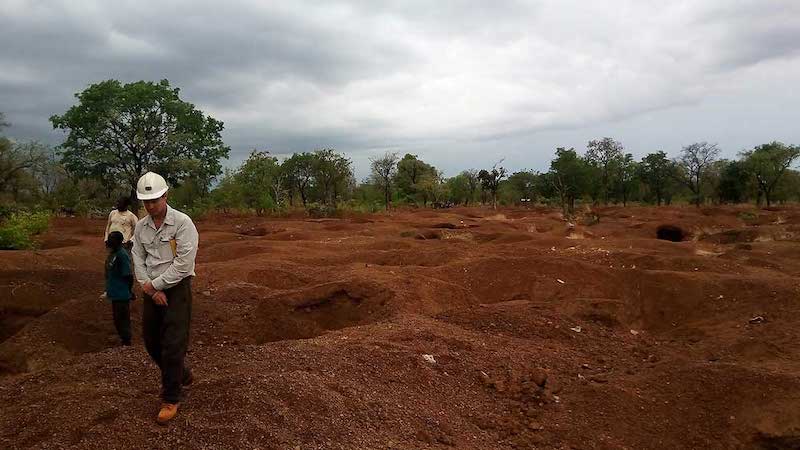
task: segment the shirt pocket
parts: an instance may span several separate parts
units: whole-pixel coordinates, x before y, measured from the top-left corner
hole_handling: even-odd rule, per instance
[[[159,252],[161,259],[169,261],[173,260],[175,256],[172,247],[171,242],[175,238],[168,235],[158,237],[157,239],[159,246]]]
[[[145,245],[146,248],[149,255],[159,262],[171,261],[173,257],[170,244],[170,238],[167,234],[166,236],[156,236],[150,243]]]

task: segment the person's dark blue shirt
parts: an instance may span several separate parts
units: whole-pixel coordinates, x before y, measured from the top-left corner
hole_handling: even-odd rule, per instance
[[[106,288],[107,298],[112,301],[130,301],[131,296],[130,283],[132,273],[129,255],[123,247],[111,252],[106,261]]]

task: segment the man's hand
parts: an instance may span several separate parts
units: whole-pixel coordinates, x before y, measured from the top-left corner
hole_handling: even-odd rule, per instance
[[[158,305],[163,306],[167,306],[167,299],[166,294],[162,291],[156,291],[154,295],[152,295],[152,298],[155,304]]]
[[[154,297],[157,291],[155,289],[150,281],[147,281],[142,287],[143,292],[149,296]]]

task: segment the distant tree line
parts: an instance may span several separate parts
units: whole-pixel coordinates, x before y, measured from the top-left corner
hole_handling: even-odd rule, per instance
[[[672,203],[674,199],[679,198],[699,206],[708,202],[718,204],[754,201],[757,205],[800,200],[800,172],[790,169],[800,156],[800,147],[773,142],[741,152],[738,160],[719,159],[720,150],[717,145],[704,142],[694,143],[683,147],[678,157],[671,160],[664,151],[651,152],[638,161],[629,153],[625,153],[623,145],[611,138],[588,141],[586,154],[581,155],[572,148],[558,148],[547,172],[524,170],[508,174],[504,168],[496,165],[490,169],[465,171],[451,178],[445,178],[432,166],[409,154],[398,161],[394,152],[372,160],[372,175],[369,181],[383,192],[384,203],[388,207],[392,198],[402,203],[426,204],[426,199],[443,200],[453,205],[486,204],[524,205],[539,202],[557,203],[568,214],[574,213],[576,201],[582,200],[594,205],[627,204],[632,201],[659,205]],[[415,167],[417,179],[426,181],[414,183],[407,167]]]
[[[113,79],[92,85],[76,95],[77,103],[63,114],[50,117],[54,128],[66,132],[65,141],[55,149],[36,142],[16,142],[2,135],[9,122],[0,112],[0,206],[7,209],[19,204],[86,214],[94,209],[110,207],[118,195],[130,195],[138,178],[148,170],[158,171],[172,183],[171,203],[191,211],[252,211],[259,215],[298,207],[324,215],[344,206],[371,212],[396,206],[437,207],[480,204],[521,206],[545,203],[560,206],[567,215],[574,213],[577,202],[595,205],[642,203],[659,205],[682,201],[697,205],[748,202],[769,206],[776,202],[800,201],[800,174],[792,168],[800,155],[800,147],[773,141],[741,152],[736,160],[719,159],[720,150],[716,144],[701,142],[686,145],[674,159],[662,151],[652,152],[637,160],[617,141],[609,137],[589,141],[582,155],[573,148],[557,148],[547,172],[525,170],[509,173],[501,161],[488,168],[467,169],[450,178],[415,154],[389,152],[371,159],[369,178],[357,183],[350,158],[332,148],[313,150],[281,158],[265,150],[254,150],[238,168],[223,170],[222,161],[230,154],[220,135],[224,124],[179,98],[179,90],[170,86],[168,81],[123,84]]]

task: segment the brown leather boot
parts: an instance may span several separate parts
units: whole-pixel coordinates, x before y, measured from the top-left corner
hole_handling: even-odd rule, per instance
[[[174,418],[177,413],[178,409],[178,404],[166,403],[162,403],[161,408],[157,417],[158,424],[162,425],[166,425],[170,420]]]

